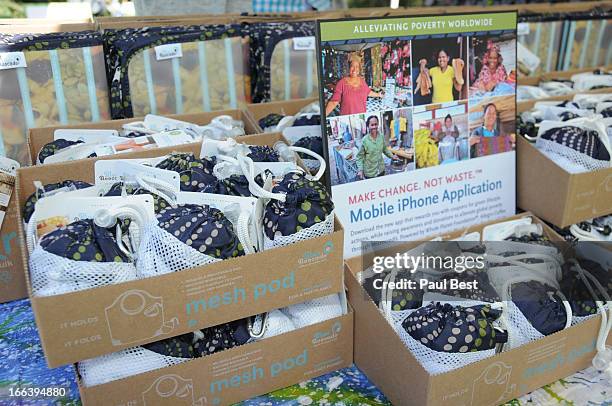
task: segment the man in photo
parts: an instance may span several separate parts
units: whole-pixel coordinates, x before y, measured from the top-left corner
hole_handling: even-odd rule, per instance
[[[367,133],[362,140],[361,146],[358,152],[356,161],[358,170],[358,178],[363,179],[368,179],[385,175],[385,167],[384,156],[393,159],[395,156],[389,149],[384,140],[384,136],[379,133],[379,118],[373,115],[368,117],[366,121]]]

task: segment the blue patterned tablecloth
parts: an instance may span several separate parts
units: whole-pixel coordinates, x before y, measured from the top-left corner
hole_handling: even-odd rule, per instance
[[[69,366],[53,369],[47,369],[29,300],[20,300],[0,305],[0,405],[81,405],[73,367]],[[240,406],[315,405],[390,405],[382,393],[354,366],[286,388],[242,402]],[[559,405],[612,406],[612,390],[599,373],[590,368],[565,379],[561,380],[511,402],[510,405]],[[10,388],[33,387],[69,387],[68,396],[52,399],[9,399],[5,396]]]

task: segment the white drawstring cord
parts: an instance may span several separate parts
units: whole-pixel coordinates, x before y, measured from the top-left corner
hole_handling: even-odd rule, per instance
[[[570,261],[574,264],[573,268],[589,291],[597,306],[602,318],[596,344],[597,353],[593,359],[592,364],[597,370],[606,372],[608,379],[612,381],[612,348],[606,346],[606,340],[612,328],[612,301],[607,291],[594,276],[583,268],[573,257]],[[593,290],[593,284],[606,302],[605,306],[602,301],[597,300],[597,294]],[[608,307],[607,312],[604,306]]]
[[[597,234],[592,231],[586,231],[581,228],[576,224],[570,225],[570,233],[580,241],[606,241],[605,236],[601,234]],[[590,223],[591,228],[598,227]]]
[[[176,207],[177,198],[176,193],[173,189],[168,183],[148,176],[144,176],[136,175],[135,179],[139,186],[148,191],[160,197],[168,202],[172,207]],[[160,189],[160,188],[169,192],[169,194],[167,194]]]
[[[255,180],[255,167],[254,163],[252,159],[246,156],[242,155],[238,155],[238,161],[243,172],[249,183],[249,190],[253,195],[258,197],[278,200],[284,202],[287,196],[283,193],[273,193],[266,190],[257,184]]]
[[[326,163],[325,159],[316,153],[308,149],[300,147],[291,146],[290,149],[296,152],[300,152],[304,154],[309,155],[318,160],[320,164],[319,169],[316,175],[312,176],[307,174],[306,177],[317,181],[321,179],[325,172],[326,168]]]

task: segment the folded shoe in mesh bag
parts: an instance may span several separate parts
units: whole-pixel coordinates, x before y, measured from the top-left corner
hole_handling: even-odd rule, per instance
[[[279,162],[279,155],[272,147],[266,146],[252,145],[248,147],[250,151],[247,155],[251,159],[256,162]]]
[[[497,322],[502,314],[501,310],[492,308],[490,304],[482,305],[476,305],[466,302],[459,305],[434,302],[415,310],[407,311],[402,320],[395,324],[395,328],[402,340],[425,369],[433,375],[450,371],[492,356],[496,353],[496,345],[505,343],[507,339],[506,333],[497,327]]]
[[[242,319],[233,322],[227,323],[171,338],[82,361],[78,363],[78,370],[84,385],[88,387],[97,385],[177,364],[235,347],[247,343],[251,338],[249,332],[247,319]]]
[[[609,168],[611,164],[611,159],[609,141],[605,130],[593,120],[575,119],[562,123],[543,121],[540,125],[535,145],[559,165],[569,171],[576,172],[577,170],[588,171]]]
[[[155,213],[159,213],[162,210],[171,207],[171,204],[165,199],[157,194],[150,191],[144,188],[137,184],[134,184],[122,182],[117,182],[111,186],[109,190],[103,196],[112,196],[135,195],[147,194],[153,196],[154,205],[154,209]]]
[[[27,199],[23,209],[23,220],[28,223],[34,211],[37,200],[48,194],[61,192],[62,190],[69,191],[87,188],[93,186],[92,184],[86,182],[75,180],[66,180],[56,183],[46,184],[39,188],[31,195]]]
[[[180,177],[180,185],[181,191],[192,192],[218,193],[219,189],[218,181],[213,173],[213,169],[216,163],[216,159],[200,158],[196,158],[194,154],[190,153],[175,153],[162,161],[156,165],[157,168],[169,170],[179,173]]]
[[[283,308],[282,312],[287,315],[296,328],[301,328],[343,315],[343,307],[338,293],[330,295]]]
[[[217,194],[235,196],[252,197],[253,195],[249,188],[249,181],[243,173],[242,169],[237,162],[229,161],[222,161],[214,165],[213,172],[219,183]],[[262,188],[264,184],[264,178],[268,177],[269,173],[258,174],[255,178],[255,182]]]
[[[270,312],[257,316],[248,321],[251,323],[249,331],[253,339],[259,340],[283,334],[294,330],[298,328],[288,316],[279,309],[276,309]]]
[[[612,292],[612,280],[609,276],[607,271],[597,262],[582,258],[578,261],[574,260],[565,264],[564,269],[564,276],[561,282],[561,290],[569,302],[571,307],[573,316],[572,325],[578,324],[592,317],[601,312],[612,309],[611,305],[610,292]]]
[[[555,247],[543,245],[509,242],[501,244],[490,245],[487,253],[488,271],[489,279],[507,307],[504,317],[509,336],[508,348],[514,348],[571,326],[572,313],[569,305],[560,290],[562,256]]]
[[[298,139],[293,145],[293,146],[307,149],[319,155],[323,156],[323,144],[322,137],[318,136],[308,136]],[[308,168],[308,169],[313,170],[318,169],[319,165],[318,160],[314,159],[306,154],[302,153],[298,153],[298,154]]]
[[[37,158],[37,163],[42,164],[49,157],[57,153],[58,152],[75,145],[84,143],[84,141],[78,140],[74,141],[62,139],[58,139],[44,145],[39,152]]]
[[[266,206],[264,217],[264,245],[265,249],[283,246],[303,240],[313,238],[332,233],[334,228],[334,206],[330,196],[324,185],[318,181],[307,179],[303,174],[293,173],[285,176],[271,191],[274,196]]]
[[[116,226],[108,228],[98,226],[92,219],[86,219],[73,222],[64,227],[55,230],[43,236],[30,255],[29,264],[33,295],[38,296],[48,296],[62,294],[102,286],[124,282],[136,279],[136,269],[123,245],[123,241],[116,240]],[[129,233],[127,221],[116,225],[123,230],[124,235]]]
[[[239,239],[239,234],[234,231],[234,226],[221,211],[206,205],[202,206],[190,204],[161,210],[156,216],[157,222],[150,223],[145,227],[139,247],[136,266],[141,277],[149,277],[183,270],[219,261],[225,259],[241,256],[245,254],[244,246]]]
[[[391,289],[383,282],[393,282],[401,280],[415,280],[415,276],[409,270],[401,270],[394,273],[393,272],[375,273],[370,270],[366,270],[359,277],[363,278],[361,283],[364,288],[374,303],[384,311],[384,300],[390,301],[390,306],[392,311],[401,311],[411,309],[416,309],[422,305],[422,299],[424,291],[420,289],[398,289],[400,288]]]

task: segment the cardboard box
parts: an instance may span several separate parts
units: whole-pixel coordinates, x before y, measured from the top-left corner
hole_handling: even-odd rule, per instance
[[[176,365],[92,387],[84,387],[79,379],[80,394],[84,405],[104,404],[109,405],[175,405],[179,404],[198,405],[227,405],[288,386],[351,365],[353,361],[353,312],[346,315],[332,319],[278,336],[245,345]],[[176,396],[160,394],[159,386],[172,390],[174,381],[185,385],[187,392]]]
[[[32,163],[36,164],[38,153],[44,145],[54,140],[54,131],[58,129],[101,129],[120,130],[124,124],[138,121],[142,121],[144,117],[126,119],[102,121],[94,123],[85,123],[73,125],[62,125],[30,129],[28,137],[28,145]],[[190,114],[168,115],[168,117],[201,125],[209,124],[212,119],[221,115],[228,115],[232,117],[243,121],[246,134],[250,135],[262,132],[255,121],[245,111],[233,109]]]
[[[18,227],[20,215],[20,207],[17,201],[16,192],[14,191],[8,204],[5,218],[2,224],[0,235],[0,303],[2,303],[24,298],[28,296],[24,274],[23,261],[22,259],[23,255],[22,251],[24,247],[21,240],[18,236]]]
[[[296,99],[285,101],[280,101],[264,103],[253,103],[247,105],[247,111],[252,117],[258,128],[260,133],[264,131],[259,125],[259,120],[268,115],[274,113],[284,115],[295,115],[304,107],[309,104],[318,101],[318,98],[303,98],[301,99]]]
[[[612,213],[612,168],[589,172],[574,174],[567,172],[551,160],[523,137],[517,137],[517,191],[518,207],[530,211],[539,217],[561,228],[589,219]]]
[[[342,291],[343,228],[336,220],[333,234],[274,249],[161,276],[133,281],[55,296],[30,298],[48,365],[54,367],[144,344],[211,326]],[[93,183],[95,158],[65,163],[43,165],[20,169],[17,176],[17,199],[21,208],[34,189],[33,181],[38,180],[44,184],[71,178]],[[133,295],[157,303],[161,310],[156,317],[125,317],[117,311],[123,301],[129,299]],[[159,156],[175,151],[199,153],[201,144],[197,143],[111,156],[101,159],[112,159]],[[263,145],[271,145],[284,138],[278,133],[239,137],[240,142]],[[20,240],[25,242],[22,218],[19,213]],[[27,255],[23,253],[24,268],[28,270]],[[220,305],[220,297],[228,297],[227,304]],[[25,272],[28,288],[31,297],[29,274]],[[161,327],[172,325],[162,333]]]
[[[608,66],[597,67],[593,67],[563,71],[554,71],[535,76],[523,77],[518,77],[518,85],[524,85],[537,86],[540,82],[545,81],[549,81],[557,79],[570,80],[571,76],[578,73],[592,72],[598,69],[608,70],[612,69],[612,65],[606,65]]]
[[[355,312],[354,353],[355,363],[394,405],[443,406],[480,406],[501,404],[589,366],[595,353],[595,344],[602,317],[597,317],[539,340],[449,372],[430,376],[408,349],[360,284],[356,276],[362,268],[361,258],[347,260],[345,271],[345,280],[347,285],[349,301]],[[545,232],[553,239],[560,239],[550,228],[544,227]],[[481,230],[485,225],[469,228],[469,232]],[[450,233],[447,237],[454,238],[462,233]],[[409,385],[406,377],[410,377]],[[612,342],[609,336],[608,343]]]

